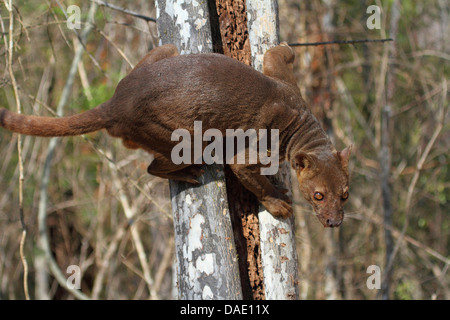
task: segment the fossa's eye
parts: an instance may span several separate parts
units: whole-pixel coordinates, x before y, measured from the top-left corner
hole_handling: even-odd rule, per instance
[[[324,199],[324,195],[323,194],[319,192],[315,192],[314,195],[314,199],[318,201],[320,201]]]
[[[350,193],[346,192],[342,195],[341,199],[342,197],[342,200],[347,200],[349,196],[349,194]]]

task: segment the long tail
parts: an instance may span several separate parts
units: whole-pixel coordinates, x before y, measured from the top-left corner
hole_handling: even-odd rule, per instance
[[[104,108],[105,104],[101,104],[95,108],[82,113],[71,116],[63,117],[59,118],[55,117],[45,117],[29,115],[24,115],[12,112],[4,108],[0,108],[0,126],[6,129],[20,134],[47,137],[66,136],[72,136],[84,134],[106,128],[108,122],[104,113]]]

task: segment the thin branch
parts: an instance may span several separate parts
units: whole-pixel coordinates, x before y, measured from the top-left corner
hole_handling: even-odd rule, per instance
[[[82,60],[78,63],[78,72],[80,79],[82,87],[83,87],[84,93],[88,101],[90,102],[94,99],[93,98],[88,78],[84,64]],[[81,45],[75,41],[74,42],[74,46]]]
[[[341,77],[337,76],[335,80],[338,91],[343,100],[350,110],[354,115],[359,124],[364,130],[364,132],[373,148],[376,150],[376,140],[371,130],[370,131],[370,126],[367,122],[364,117],[359,110],[353,98]]]
[[[97,145],[90,139],[86,135],[82,135],[82,136],[100,156],[106,160],[109,166],[118,172],[122,174],[122,176],[126,177],[130,183],[132,183],[137,190],[160,210],[160,212],[164,214],[164,216],[170,220],[173,220],[173,216],[169,213],[167,209],[163,207],[147,192],[143,188],[139,186],[138,182],[133,179],[129,178],[127,174],[122,170],[110,156],[108,156],[106,152]]]
[[[443,108],[440,110],[439,121],[434,131],[432,136],[427,144],[416,165],[416,170],[412,178],[407,192],[407,196],[405,204],[405,214],[404,219],[405,221],[401,232],[399,236],[396,244],[386,269],[388,270],[393,267],[393,262],[398,252],[401,242],[405,239],[406,235],[407,228],[409,225],[409,216],[411,211],[411,207],[414,190],[418,181],[421,172],[424,164],[432,148],[443,128],[445,118]]]
[[[450,265],[450,259],[446,257],[432,248],[413,238],[407,235],[401,234],[403,232],[391,226],[387,225],[383,222],[381,217],[374,214],[366,215],[354,213],[345,215],[348,218],[371,223],[377,225],[382,226],[382,227],[391,231],[393,236],[398,239],[403,240],[408,243],[416,247],[421,249],[431,256],[442,262],[446,265]],[[401,242],[398,243],[401,244]]]
[[[24,246],[27,232],[24,218],[23,201],[23,191],[24,173],[22,151],[22,138],[20,134],[17,138],[18,164],[19,168],[19,213],[22,229],[22,235],[20,243],[20,255],[24,271],[24,277],[23,281],[25,296],[26,300],[30,300],[27,277],[28,279],[28,266],[27,261],[24,255]],[[7,38],[5,33],[3,33],[5,42],[5,46],[8,42],[8,59],[7,63],[15,98],[16,107],[17,113],[21,114],[21,103],[17,84],[12,67],[13,59],[14,42],[13,41],[14,18],[12,0],[4,0],[5,7],[9,13],[9,41],[7,42]],[[3,28],[3,22],[2,24],[2,30]]]
[[[152,22],[156,22],[158,21],[154,18],[149,17],[135,12],[130,10],[126,9],[120,7],[109,3],[104,1],[98,0],[89,0],[98,4],[109,8],[126,14],[142,19],[146,21]]]
[[[28,280],[27,282],[28,276],[28,264],[24,254],[24,248],[26,236],[27,232],[25,227],[22,232],[22,233],[19,250],[21,259],[23,266],[23,270],[24,274],[23,279],[24,292],[25,294],[26,300],[30,300],[28,285]]]
[[[115,47],[118,52],[122,57],[131,67],[132,68],[134,68],[134,64],[130,61],[122,50],[106,35],[102,30],[98,29],[95,30],[102,35],[109,43]]]
[[[112,179],[114,184],[118,191],[118,197],[124,211],[125,216],[130,224],[130,230],[132,238],[133,243],[135,248],[142,268],[144,279],[147,284],[149,291],[151,299],[157,299],[158,297],[156,292],[154,289],[154,281],[151,272],[150,268],[147,261],[148,261],[136,223],[132,223],[135,216],[136,211],[136,207],[131,205],[124,191],[123,186],[119,177],[117,168],[112,162],[108,161],[109,166],[112,174]],[[106,154],[109,159],[113,156],[108,152],[110,154]]]
[[[171,267],[171,264],[173,260],[174,252],[173,254],[174,242],[174,238],[175,237],[171,236],[166,246],[167,249],[165,250],[158,269],[156,273],[155,278],[154,288],[155,292],[159,292],[160,289],[166,273]]]
[[[65,288],[75,296],[76,298],[85,300],[90,298],[78,290],[69,288],[66,282],[66,279],[55,260],[51,252],[47,231],[46,221],[47,205],[48,192],[47,188],[49,183],[51,164],[54,152],[57,144],[58,138],[52,138],[50,141],[44,166],[41,185],[39,205],[38,215],[39,233],[40,236],[39,243],[45,254],[45,258],[53,275],[60,285]],[[81,59],[84,50],[84,46],[80,45],[76,50],[66,83],[63,89],[62,94],[57,107],[57,115],[62,116],[64,107],[68,101],[78,66],[78,64]],[[97,6],[94,2],[89,9],[89,23],[87,23],[80,36],[81,40],[80,42],[84,43],[88,35],[93,28],[92,22],[93,22],[95,13],[97,9]]]
[[[111,259],[117,248],[120,241],[124,236],[129,227],[129,222],[130,221],[126,220],[118,227],[113,238],[110,241],[103,257],[98,264],[99,269],[96,274],[94,282],[92,288],[92,299],[97,300],[100,294],[103,287],[102,286],[104,283],[104,278],[106,274],[108,266],[112,265],[108,263]]]
[[[391,38],[387,38],[385,39],[370,39],[350,40],[341,40],[329,41],[319,42],[299,43],[289,43],[288,45],[292,47],[297,46],[317,46],[321,45],[340,44],[357,44],[361,43],[378,42],[395,41]]]

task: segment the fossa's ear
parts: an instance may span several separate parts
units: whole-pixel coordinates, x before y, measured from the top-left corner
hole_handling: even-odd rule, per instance
[[[298,152],[298,154],[297,152],[292,160],[292,167],[297,171],[301,171],[304,169],[311,169],[315,167],[315,157],[304,152]]]
[[[338,152],[338,155],[341,162],[341,164],[344,170],[347,171],[348,169],[348,164],[351,153],[352,147],[352,145],[349,145],[349,146],[342,150],[343,151]]]

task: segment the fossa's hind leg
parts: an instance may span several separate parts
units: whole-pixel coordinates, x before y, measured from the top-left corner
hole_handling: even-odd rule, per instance
[[[150,65],[160,60],[171,57],[177,56],[179,55],[177,47],[171,44],[160,46],[153,49],[144,56],[139,63],[135,66],[133,70],[139,67],[141,68],[145,68],[145,65]],[[117,128],[111,127],[113,128],[108,128],[108,132],[111,136],[116,137],[121,137],[123,140],[123,144],[126,148],[133,149],[137,149],[143,147],[134,141],[128,136],[123,136],[123,131],[120,126],[118,131]]]
[[[199,184],[198,178],[205,172],[200,168],[200,165],[182,164],[178,165],[174,164],[171,160],[159,154],[157,154],[152,162],[147,169],[148,173],[163,178],[174,180],[187,182],[193,184]]]
[[[266,51],[264,55],[263,68],[263,73],[268,76],[282,81],[290,84],[298,88],[293,72],[293,63],[295,58],[295,54],[292,48],[285,43],[283,43],[278,46],[272,48]]]

